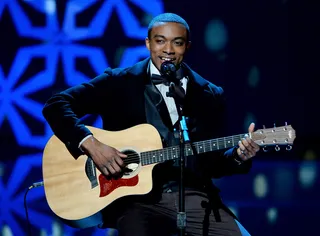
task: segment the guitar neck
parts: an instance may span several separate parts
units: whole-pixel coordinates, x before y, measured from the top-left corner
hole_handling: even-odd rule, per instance
[[[185,145],[185,156],[189,156],[194,155],[194,150],[197,154],[209,152],[230,148],[234,146],[238,143],[245,134],[241,134],[237,135],[220,138],[212,139],[210,140],[200,141],[192,143],[192,147],[189,143]],[[175,159],[179,158],[180,154],[180,148],[177,144],[177,146],[173,146],[162,149],[145,152],[141,153],[141,165],[147,165]]]

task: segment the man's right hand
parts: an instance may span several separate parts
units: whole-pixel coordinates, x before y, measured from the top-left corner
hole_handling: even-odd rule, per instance
[[[81,148],[85,153],[91,157],[99,170],[102,173],[106,176],[115,175],[119,174],[124,166],[124,163],[122,159],[123,158],[127,157],[128,156],[124,154],[112,147],[104,144],[102,143],[94,137],[92,136],[86,140],[82,143]]]

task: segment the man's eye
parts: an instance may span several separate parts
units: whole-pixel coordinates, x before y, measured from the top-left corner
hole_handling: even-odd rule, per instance
[[[156,40],[157,43],[164,43],[164,40]]]
[[[176,42],[174,43],[178,46],[181,46],[185,43],[181,42]]]

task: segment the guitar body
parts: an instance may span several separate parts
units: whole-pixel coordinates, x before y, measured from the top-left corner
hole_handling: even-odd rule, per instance
[[[125,196],[134,195],[141,195],[149,193],[152,188],[152,171],[155,164],[148,165],[134,164],[132,171],[116,180],[114,179],[109,180],[104,177],[94,165],[92,159],[85,155],[80,156],[76,159],[72,156],[61,141],[56,136],[52,136],[45,147],[43,157],[43,172],[45,195],[50,208],[55,214],[69,225],[78,228],[85,228],[95,226],[101,223],[102,217],[100,211],[117,199]],[[90,130],[98,140],[111,146],[127,154],[128,156],[137,155],[142,152],[159,149],[163,148],[160,136],[158,132],[153,126],[146,124],[142,124],[125,130],[114,132],[104,130],[88,126]]]
[[[102,217],[101,210],[105,208],[117,199],[128,196],[137,195],[144,195],[150,192],[153,186],[152,177],[152,171],[155,165],[166,160],[171,160],[176,159],[179,155],[179,146],[173,146],[162,149],[162,144],[160,136],[158,132],[152,125],[146,124],[141,124],[128,129],[116,132],[107,131],[100,129],[88,126],[91,131],[98,140],[113,147],[126,154],[128,156],[123,159],[126,165],[123,175],[119,178],[108,179],[99,172],[91,158],[85,155],[74,158],[69,152],[65,146],[56,136],[52,136],[45,147],[43,155],[43,174],[45,194],[48,203],[52,211],[68,225],[78,228],[86,228],[96,226],[102,223]],[[259,145],[264,147],[275,146],[276,151],[280,151],[280,145],[285,145],[287,150],[291,150],[293,142],[295,138],[295,131],[291,126],[286,124],[286,126],[263,129],[250,133],[251,138]],[[193,155],[194,148],[198,154],[233,147],[245,134],[237,135],[214,139],[195,142],[192,143],[192,148],[188,143],[184,149],[186,156]]]

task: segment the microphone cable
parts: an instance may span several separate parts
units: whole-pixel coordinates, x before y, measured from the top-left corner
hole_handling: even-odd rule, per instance
[[[26,217],[28,228],[28,232],[29,236],[32,236],[31,224],[29,218],[27,206],[27,195],[29,191],[30,190],[34,188],[43,186],[44,185],[43,181],[39,181],[41,182],[36,182],[34,183],[30,186],[28,188],[25,193],[24,198],[24,205]]]

